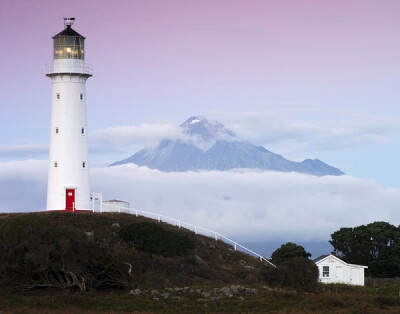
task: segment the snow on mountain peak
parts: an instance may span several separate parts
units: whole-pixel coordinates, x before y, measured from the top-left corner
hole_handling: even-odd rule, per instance
[[[181,125],[185,134],[189,135],[198,140],[208,142],[223,138],[230,138],[236,135],[233,131],[225,128],[223,124],[215,120],[209,120],[202,116],[192,116]]]
[[[204,116],[193,116],[189,118],[182,124],[181,123],[181,127],[188,126],[186,125],[191,125],[201,122],[205,120],[208,121]]]
[[[189,125],[197,123],[201,121],[200,119],[194,119],[188,123],[191,124]]]

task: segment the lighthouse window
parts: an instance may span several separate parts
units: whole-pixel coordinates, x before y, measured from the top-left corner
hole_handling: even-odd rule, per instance
[[[57,93],[56,95],[56,99],[59,100],[60,100],[60,93]]]
[[[86,168],[86,162],[83,162],[82,165],[83,168]]]
[[[82,92],[80,95],[80,100],[83,101],[84,99],[84,95]]]
[[[72,36],[63,36],[59,37],[57,35],[54,39],[54,59],[84,59],[84,39],[80,37]]]
[[[59,128],[57,126],[55,129],[55,133],[58,134],[59,132]]]
[[[85,133],[85,128],[81,128],[81,134],[84,135]]]
[[[57,168],[58,166],[58,162],[56,160],[54,163],[54,167]]]

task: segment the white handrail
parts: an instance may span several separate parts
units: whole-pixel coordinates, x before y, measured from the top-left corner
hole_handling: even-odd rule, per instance
[[[80,74],[93,75],[93,65],[82,62],[83,63],[74,64],[75,59],[71,59],[70,58],[69,63],[59,63],[61,64],[50,63],[45,65],[45,73],[46,75],[62,73],[76,73]]]
[[[235,252],[237,250],[237,246],[257,257],[262,261],[267,262],[270,266],[276,267],[274,264],[261,255],[251,250],[229,238],[221,234],[211,230],[185,222],[164,215],[151,212],[114,205],[102,203],[100,212],[108,212],[103,208],[112,207],[117,208],[111,212],[119,212],[119,213],[123,212],[136,215],[136,218],[140,213],[142,217],[152,218],[145,215],[145,214],[150,215],[156,218],[160,223],[165,218],[164,222],[169,223],[172,221],[181,228],[183,226],[189,226],[189,230],[193,229],[193,231],[197,234],[199,230],[200,230],[213,234],[216,241],[219,239],[223,239],[229,243],[230,242],[234,248]]]

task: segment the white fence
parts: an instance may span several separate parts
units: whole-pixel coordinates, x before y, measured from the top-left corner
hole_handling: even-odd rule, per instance
[[[201,227],[156,213],[135,209],[107,204],[100,202],[100,212],[112,212],[127,213],[132,214],[137,216],[135,217],[141,216],[158,220],[158,223],[162,221],[173,225],[177,225],[179,228],[183,227],[193,231],[197,234],[213,237],[216,241],[221,240],[227,243],[232,245],[235,251],[239,248],[242,251],[250,254],[259,258],[261,262],[265,262],[269,265],[274,267],[276,266],[261,255],[226,237],[214,231]]]

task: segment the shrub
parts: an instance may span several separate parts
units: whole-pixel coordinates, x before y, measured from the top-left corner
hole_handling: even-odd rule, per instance
[[[114,287],[125,287],[130,286],[132,282],[126,263],[115,258],[111,253],[113,249],[113,242],[99,239],[88,240],[87,235],[76,227],[67,225],[55,227],[45,218],[32,214],[27,214],[14,217],[4,222],[0,226],[0,285],[0,289],[27,290],[42,288],[55,288],[65,290],[74,290],[85,291],[91,288]]]
[[[318,268],[315,263],[305,258],[301,257],[296,257],[284,262],[276,268],[269,268],[265,274],[265,278],[268,283],[274,285],[278,285],[284,287],[290,287],[298,291],[315,292],[318,286]]]
[[[281,245],[281,247],[274,251],[271,256],[271,260],[275,265],[279,265],[290,260],[296,257],[302,257],[307,259],[312,256],[311,255],[311,254],[305,251],[304,247],[291,242],[287,242],[286,244]]]
[[[146,222],[140,222],[138,223],[133,223],[121,228],[118,234],[124,241],[133,243],[135,249],[152,254],[161,255],[165,257],[169,257],[185,255],[187,251],[195,248],[195,244],[189,237],[179,235],[171,231],[166,230],[154,223]]]

